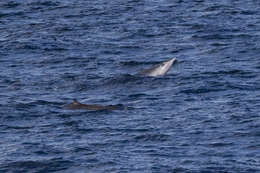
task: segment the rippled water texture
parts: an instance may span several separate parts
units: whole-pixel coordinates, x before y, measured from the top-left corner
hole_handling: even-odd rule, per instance
[[[260,173],[260,57],[260,2],[251,0],[195,0],[116,0],[112,1],[100,0],[0,0],[0,153],[0,172],[34,172],[56,172],[63,173],[80,172],[125,172],[156,173],[160,172],[187,173]],[[137,71],[176,56],[179,62],[163,77],[142,77],[134,75]],[[72,103],[74,98],[83,103],[107,105],[124,104],[125,110],[102,111],[70,110],[63,109],[65,104]]]

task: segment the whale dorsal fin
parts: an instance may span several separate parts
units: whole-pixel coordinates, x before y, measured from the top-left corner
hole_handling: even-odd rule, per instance
[[[76,105],[81,104],[76,100],[78,99],[74,99],[74,100],[73,104]]]

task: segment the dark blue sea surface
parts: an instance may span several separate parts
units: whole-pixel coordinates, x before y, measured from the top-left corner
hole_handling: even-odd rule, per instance
[[[107,172],[120,173],[133,172],[148,173],[260,173],[260,1],[250,0],[117,0],[0,0],[0,172],[7,173],[48,173],[52,172],[63,173]],[[138,70],[148,68],[157,63],[175,57],[179,62],[173,66],[166,76],[159,77],[142,77],[134,75]],[[107,105],[124,104],[125,110],[102,111],[72,110],[64,109],[64,105],[72,103],[74,98],[83,103]]]

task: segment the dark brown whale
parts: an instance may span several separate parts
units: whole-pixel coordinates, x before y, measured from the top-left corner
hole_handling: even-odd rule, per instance
[[[120,105],[105,105],[89,104],[83,104],[79,102],[76,100],[74,100],[74,102],[70,104],[68,104],[64,106],[67,109],[77,110],[76,109],[92,110],[96,111],[101,110],[116,110],[123,109],[123,105],[119,104]]]

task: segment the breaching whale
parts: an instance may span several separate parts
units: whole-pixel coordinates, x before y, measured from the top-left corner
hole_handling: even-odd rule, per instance
[[[160,63],[148,69],[143,70],[138,73],[137,74],[137,75],[148,76],[153,77],[165,75],[169,70],[171,68],[172,64],[176,62],[177,61],[176,58],[171,58],[173,59],[170,59],[166,61]]]
[[[123,109],[123,105],[119,104],[120,105],[106,105],[102,106],[104,105],[88,104],[83,104],[79,102],[76,100],[74,100],[74,102],[70,104],[65,105],[64,107],[67,109],[79,109],[92,110],[96,111],[101,110],[116,110]]]

